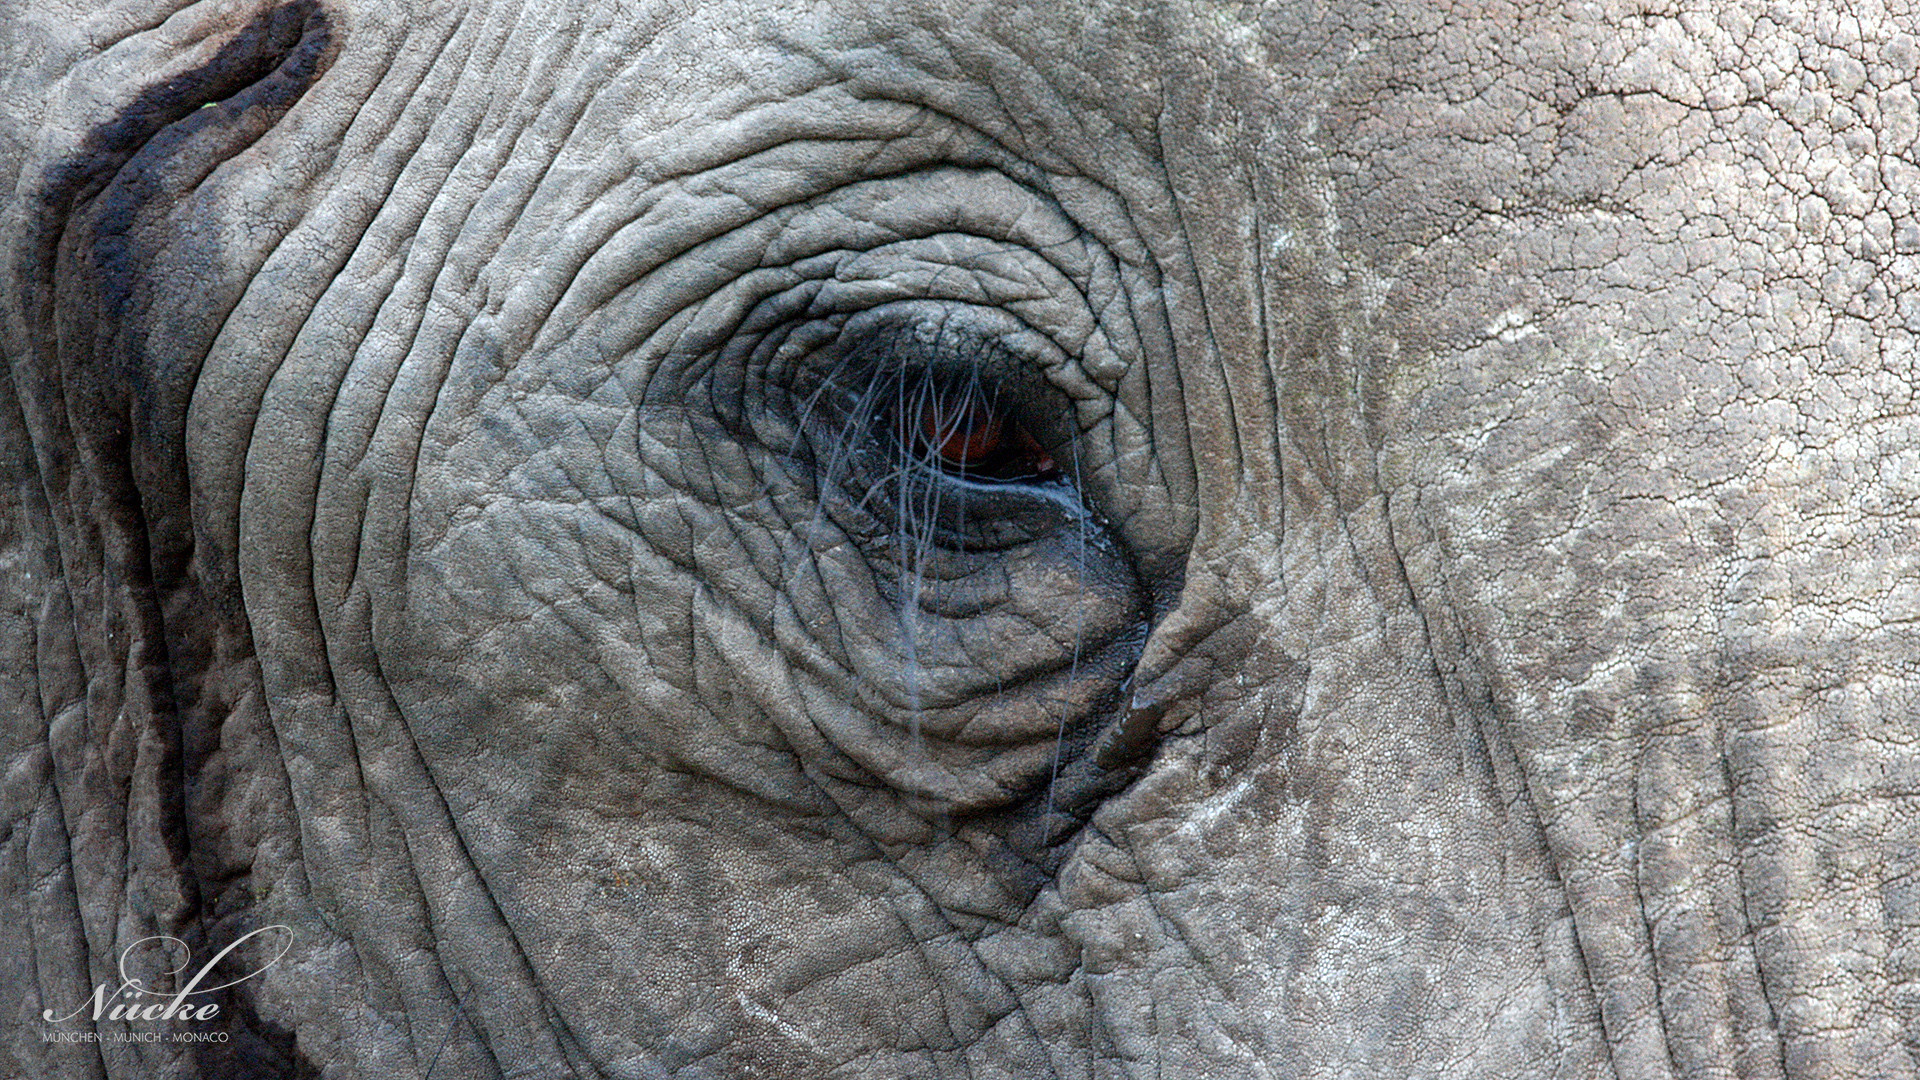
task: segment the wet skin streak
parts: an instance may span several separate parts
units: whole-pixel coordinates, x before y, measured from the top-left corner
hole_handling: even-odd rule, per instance
[[[189,570],[197,542],[174,510],[190,503],[183,450],[186,413],[205,350],[150,355],[148,324],[165,275],[154,269],[162,246],[179,240],[167,226],[216,168],[248,149],[304,96],[331,64],[339,43],[326,13],[315,0],[296,0],[265,12],[233,32],[206,63],[148,87],[95,129],[40,184],[30,250],[40,253],[20,284],[43,299],[26,310],[46,313],[48,324],[33,329],[43,340],[65,342],[51,377],[32,392],[64,395],[67,420],[77,452],[74,463],[100,488],[96,514],[145,542],[108,551],[112,579],[124,582],[136,606],[133,635],[151,650],[141,677],[158,729],[142,736],[164,748],[155,766],[168,790],[158,830],[182,876],[176,884],[187,905],[178,934],[198,956],[244,934],[244,889],[198,849],[217,845],[187,813],[188,791],[219,780],[204,776],[219,738],[200,728],[202,685],[173,675],[202,661],[196,627],[173,625],[169,613],[185,612],[188,622],[214,608]],[[238,1077],[317,1077],[319,1071],[297,1050],[293,1034],[262,1019],[244,988],[214,993],[230,1042],[195,1042],[194,1054],[204,1074]],[[194,251],[207,266],[218,266],[219,252]]]

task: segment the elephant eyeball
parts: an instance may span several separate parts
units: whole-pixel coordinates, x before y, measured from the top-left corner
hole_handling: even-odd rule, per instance
[[[1046,479],[1058,474],[1057,462],[1030,432],[974,392],[951,395],[936,395],[919,408],[916,440],[919,446],[945,470],[970,476],[998,480]]]

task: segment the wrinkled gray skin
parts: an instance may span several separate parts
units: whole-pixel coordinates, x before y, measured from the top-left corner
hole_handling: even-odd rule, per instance
[[[1900,4],[1600,2],[1443,11],[1424,2],[1080,5],[507,3],[10,3],[5,6],[0,424],[4,447],[4,1046],[5,1077],[1800,1077],[1911,1077],[1920,1045],[1920,424],[1915,418],[1916,12]],[[966,487],[881,399],[952,369],[995,385],[1059,472]],[[198,962],[252,929],[212,1022],[99,1022],[100,1044],[46,1041],[122,959],[169,988],[152,935],[176,936]],[[226,1043],[112,1042],[149,1031],[223,1032]],[[941,527],[901,493],[944,500]]]

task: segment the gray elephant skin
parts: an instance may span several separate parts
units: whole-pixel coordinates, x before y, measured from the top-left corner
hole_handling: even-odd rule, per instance
[[[1911,1078],[1920,1052],[1920,468],[1916,11],[1904,0],[1433,5],[1410,0],[789,3],[7,0],[0,12],[1,684],[5,724],[0,1077],[1281,1078]]]

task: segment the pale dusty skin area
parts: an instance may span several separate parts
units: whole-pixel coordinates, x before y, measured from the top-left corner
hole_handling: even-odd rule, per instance
[[[1890,1078],[1920,1072],[1920,423],[1914,419],[1920,15],[1904,3],[1367,4],[503,3],[88,4],[0,2],[0,445],[1,795],[0,1076],[810,1078]],[[130,957],[156,988],[181,985],[138,942],[165,934],[198,959],[259,928],[208,1024],[63,1019]],[[971,393],[1040,451],[983,480],[951,464],[907,403]]]

